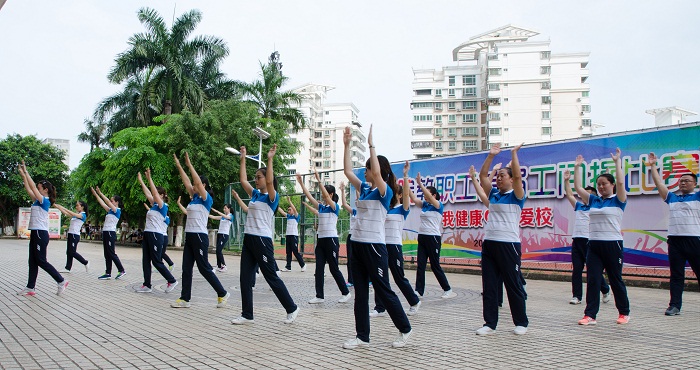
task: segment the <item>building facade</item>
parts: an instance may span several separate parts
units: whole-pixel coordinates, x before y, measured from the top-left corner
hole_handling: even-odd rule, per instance
[[[297,173],[304,175],[311,174],[315,168],[320,173],[321,181],[325,184],[330,184],[337,186],[341,181],[348,182],[343,173],[344,149],[343,132],[346,127],[351,127],[352,133],[352,143],[351,148],[353,167],[361,167],[365,166],[366,139],[359,121],[359,110],[353,103],[330,103],[326,101],[327,94],[333,87],[316,84],[307,84],[292,90],[303,97],[302,104],[298,107],[307,119],[308,128],[295,133],[290,131],[290,138],[303,144],[301,150],[296,157],[295,162],[288,167],[288,175],[293,175]],[[306,184],[311,189],[318,189],[313,176],[305,176]],[[297,191],[301,190],[297,185]]]
[[[440,70],[428,69],[414,70],[413,97],[411,104],[413,119],[411,144],[414,157],[421,158],[485,150],[497,142],[507,147],[524,143],[535,143],[593,135],[594,126],[590,117],[588,53],[552,54],[549,41],[530,41],[539,33],[509,25],[473,37],[453,50],[453,60],[459,65],[444,67]]]
[[[42,144],[49,144],[61,150],[66,154],[64,158],[63,163],[70,168],[70,140],[66,139],[48,138],[42,139]]]

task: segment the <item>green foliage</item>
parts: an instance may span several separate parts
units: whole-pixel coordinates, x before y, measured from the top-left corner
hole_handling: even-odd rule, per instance
[[[64,152],[49,144],[43,144],[34,136],[21,136],[15,133],[0,141],[0,215],[3,227],[11,225],[19,207],[25,207],[30,205],[30,198],[24,187],[22,179],[18,171],[18,164],[24,159],[29,173],[35,181],[47,180],[55,186],[59,197],[64,189],[68,167],[62,162],[65,156]]]

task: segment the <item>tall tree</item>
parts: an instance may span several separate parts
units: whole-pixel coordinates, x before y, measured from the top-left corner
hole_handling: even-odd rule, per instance
[[[117,56],[115,65],[107,76],[112,83],[121,83],[129,78],[150,71],[149,83],[155,93],[162,101],[162,113],[167,115],[180,112],[186,109],[198,114],[203,113],[208,98],[204,88],[197,79],[197,74],[202,71],[202,61],[206,60],[210,64],[210,68],[218,69],[218,65],[228,54],[228,48],[223,40],[212,36],[198,36],[188,39],[203,17],[197,9],[183,14],[175,20],[169,31],[163,19],[154,9],[143,8],[138,11],[138,18],[146,29],[146,33],[137,33],[129,39],[130,48]],[[215,72],[207,75],[217,75]]]
[[[297,107],[302,103],[302,96],[292,91],[280,91],[282,87],[287,83],[288,77],[284,76],[282,72],[282,64],[279,60],[279,53],[275,51],[269,56],[267,64],[260,63],[261,70],[260,77],[262,78],[251,83],[239,82],[239,88],[245,99],[256,106],[264,121],[275,120],[285,121],[293,130],[298,131],[306,126],[306,120],[301,112]]]
[[[90,144],[90,153],[94,149],[100,147],[107,142],[106,134],[107,128],[105,124],[98,121],[86,119],[84,121],[85,127],[85,131],[79,134],[77,138],[79,142],[85,142]]]

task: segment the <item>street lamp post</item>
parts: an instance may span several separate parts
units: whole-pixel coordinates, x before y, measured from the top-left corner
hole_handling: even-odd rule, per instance
[[[246,158],[251,159],[257,161],[259,165],[258,168],[261,168],[263,163],[262,156],[262,140],[269,138],[271,135],[267,132],[261,128],[257,127],[253,131],[259,138],[259,152],[257,156],[250,156],[246,155]],[[225,149],[230,152],[236,155],[240,155],[240,152],[238,150],[231,147],[226,147]]]

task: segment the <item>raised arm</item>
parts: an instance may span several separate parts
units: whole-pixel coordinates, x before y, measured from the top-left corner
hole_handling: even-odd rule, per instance
[[[248,196],[252,196],[253,188],[248,181],[247,177],[246,162],[246,156],[247,152],[245,146],[240,146],[240,163],[239,180],[243,189]]]
[[[422,208],[423,204],[423,201],[417,197],[415,193],[411,191],[409,191],[409,195],[411,202],[413,202],[417,207]],[[409,183],[405,182],[404,183],[404,187],[406,187],[410,185]]]
[[[498,162],[500,163],[495,164],[493,167],[489,176],[489,184],[493,184],[493,179],[497,176],[498,172],[501,168],[502,167],[502,163]],[[478,177],[477,175],[477,179],[478,181]]]
[[[319,205],[319,203],[311,194],[303,182],[301,175],[297,173],[295,177],[297,181],[301,187],[302,191],[311,204],[317,209]]]
[[[118,208],[117,205],[116,205],[111,202],[110,198],[106,196],[102,193],[100,188],[99,187],[95,187],[97,193],[103,200],[105,205],[114,212],[116,212]]]
[[[667,198],[669,191],[657,170],[657,158],[654,152],[650,152],[648,156],[648,160],[645,164],[651,168],[651,176],[657,188],[659,194],[664,201]]]
[[[151,207],[146,203],[142,203],[147,211],[150,211]]]
[[[150,190],[152,194],[153,198],[153,202],[157,203],[160,209],[164,208],[164,203],[165,203],[157,189],[152,179],[151,171],[148,167],[146,171],[146,176],[149,183]]]
[[[344,147],[344,173],[350,183],[356,188],[360,188],[362,182],[355,174],[353,171],[352,161],[350,148],[350,144],[352,140],[352,134],[351,129],[349,126],[344,129],[343,137]],[[370,154],[373,147],[370,147]]]
[[[319,213],[318,209],[313,207],[313,206],[306,202],[302,202],[305,207],[310,211],[316,215],[318,216]]]
[[[297,216],[298,214],[298,212],[290,197],[288,195],[286,198],[292,210],[292,214],[293,216]]]
[[[476,171],[474,166],[472,165],[469,170],[470,175],[474,187],[478,197],[487,208],[490,204],[490,200],[479,182],[479,177]],[[499,164],[496,165],[500,168]],[[497,171],[497,169],[494,170]]]
[[[426,201],[434,207],[439,209],[440,207],[440,200],[435,198],[430,192],[424,185],[421,180],[420,171],[417,175],[416,179],[416,183],[418,184],[420,188],[423,193],[424,200]]]
[[[611,158],[615,161],[616,169],[616,196],[620,202],[626,202],[627,196],[625,186],[625,173],[623,172],[622,165],[621,151],[619,147],[616,150],[615,154],[611,153]]]
[[[572,206],[573,207],[575,207],[577,201],[576,200],[573,194],[573,192],[570,185],[571,173],[569,170],[565,170],[563,174],[564,182],[565,194],[567,198]]]
[[[238,192],[233,191],[233,196],[236,200],[239,205],[239,206],[243,212],[248,213],[248,207],[243,201],[237,193]]]
[[[182,213],[186,215],[188,214],[187,210],[181,203],[181,197],[178,197],[177,204],[179,208],[182,212]]]
[[[325,201],[326,204],[330,206],[333,211],[334,211],[335,213],[337,204],[332,199],[332,198],[326,189],[322,184],[317,170],[315,169],[314,168],[315,177],[318,183],[321,190],[322,196]]]
[[[522,175],[520,169],[519,161],[517,153],[520,149],[524,143],[520,144],[511,149],[511,157],[512,155],[511,165],[513,184],[514,195],[519,199],[523,199],[525,195],[524,187],[523,186]]]
[[[341,204],[344,210],[345,209],[351,216],[352,214],[352,208],[347,202],[345,195],[345,186],[344,182],[340,182],[338,189],[339,189],[339,195],[341,200]]]
[[[494,158],[497,155],[501,152],[500,144],[494,144],[491,148],[480,170],[479,174],[479,178],[480,184],[482,188],[486,194],[490,194],[493,187],[492,182],[489,178],[489,169]]]
[[[584,204],[589,204],[590,194],[583,188],[582,183],[582,176],[580,168],[583,162],[584,162],[584,158],[580,155],[578,155],[575,162],[574,171],[574,188]]]
[[[277,208],[277,213],[278,213],[283,217],[287,217],[287,212],[286,212],[282,209],[284,208],[280,206],[280,207]]]
[[[370,151],[370,157],[369,159],[371,167],[372,179],[377,184],[372,184],[378,190],[381,197],[384,197],[386,193],[387,184],[382,178],[381,174],[381,170],[377,156],[375,147],[373,144],[373,127],[374,126],[370,125],[369,133],[367,138],[368,142],[368,146]]]
[[[274,186],[274,178],[273,163],[273,159],[276,153],[277,148],[277,144],[274,144],[272,148],[268,152],[268,158],[266,174],[266,183],[269,200],[274,203],[277,195],[277,192]]]
[[[142,176],[140,172],[138,172],[137,177],[137,179],[141,186],[142,190],[148,201],[151,206],[154,202],[154,200],[153,195],[146,184],[144,182]]]
[[[100,205],[101,207],[107,211],[109,210],[109,207],[108,207],[97,193],[94,187],[90,187],[90,189],[92,193],[93,194]]]
[[[409,190],[410,180],[408,175],[410,168],[410,163],[406,159],[403,169],[403,178],[404,180],[402,188],[402,205],[405,211],[408,211],[410,207],[410,188]]]
[[[54,203],[54,207],[60,210],[64,215],[78,218],[82,218],[82,214],[72,211],[61,205],[56,203]]]
[[[185,186],[186,190],[190,196],[191,197],[192,197],[195,191],[191,182],[189,178],[184,170],[181,165],[179,160],[175,154],[173,154],[174,161],[179,174],[183,184]]]
[[[23,159],[19,167],[20,175],[22,176],[23,182],[25,189],[30,197],[31,201],[39,201],[39,203],[43,204],[43,195],[39,191],[36,185],[26,169],[26,165]]]
[[[211,210],[213,212],[219,215],[220,216],[228,216],[223,213],[212,207]],[[220,219],[220,217],[216,216],[209,216],[211,217],[209,218],[214,217],[213,219]]]
[[[185,152],[185,163],[189,170],[192,177],[193,182],[193,190],[205,201],[209,195],[200,177],[193,166],[190,160],[189,156],[187,152]]]

